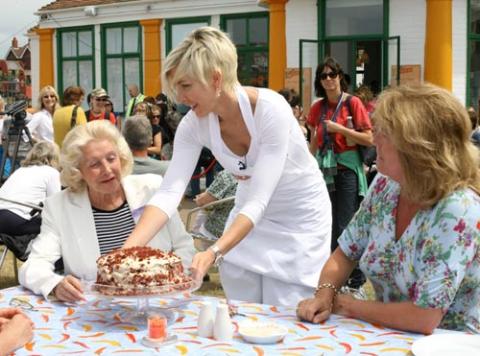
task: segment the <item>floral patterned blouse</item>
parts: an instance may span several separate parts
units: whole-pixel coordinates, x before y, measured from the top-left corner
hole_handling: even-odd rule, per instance
[[[223,234],[223,233],[228,216],[234,205],[233,200],[212,208],[207,208],[208,216],[205,225],[205,229],[218,238]],[[225,170],[223,170],[217,174],[212,184],[207,188],[207,192],[209,193],[218,200],[225,198],[235,196],[237,185],[237,181],[231,173]]]
[[[423,308],[441,308],[445,313],[439,327],[447,329],[480,332],[480,197],[469,189],[458,190],[441,200],[430,209],[418,211],[398,241],[395,240],[396,211],[401,186],[385,176],[378,175],[361,207],[339,239],[339,246],[348,257],[359,262],[360,268],[372,283],[378,299],[384,302],[398,302],[411,301],[416,305]]]

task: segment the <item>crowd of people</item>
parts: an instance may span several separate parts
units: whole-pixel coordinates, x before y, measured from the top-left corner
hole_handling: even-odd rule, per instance
[[[430,333],[437,327],[480,333],[480,150],[473,144],[478,142],[478,118],[447,91],[430,84],[386,88],[375,100],[366,86],[349,95],[345,72],[333,58],[328,58],[316,68],[314,87],[317,99],[306,116],[294,90],[273,91],[268,89],[241,86],[237,78],[237,49],[225,33],[209,26],[192,31],[164,60],[162,82],[170,99],[179,104],[174,114],[166,96],[146,97],[134,83],[128,87],[131,98],[126,109],[126,120],[116,115],[108,93],[100,87],[88,94],[89,109],[85,113],[81,106],[85,93],[81,87],[68,87],[63,94],[61,107],[55,88],[48,86],[41,90],[37,110],[28,124],[36,143],[21,167],[15,171],[0,190],[0,198],[26,176],[45,177],[23,193],[25,201],[44,202],[41,222],[29,222],[28,212],[0,204],[0,218],[6,215],[11,223],[9,234],[33,225],[39,234],[32,244],[29,258],[20,270],[19,283],[46,298],[53,293],[60,301],[75,302],[84,299],[81,280],[96,278],[96,258],[115,249],[148,245],[177,253],[196,279],[202,279],[213,264],[219,267],[222,285],[228,299],[297,307],[298,319],[320,324],[333,312],[406,331]],[[176,210],[193,177],[198,176],[202,152],[212,154],[211,186],[202,194],[194,184],[194,201],[200,206],[233,195],[236,199],[202,221],[201,230],[215,242],[204,251],[197,251]],[[344,292],[343,286],[359,289],[367,277],[373,288],[376,300],[363,300]],[[375,144],[377,177],[367,181],[364,151]],[[28,319],[16,310],[4,310],[0,323],[0,336],[8,323],[25,324]],[[54,267],[61,257],[64,267],[63,274]],[[183,118],[181,104],[191,108]]]

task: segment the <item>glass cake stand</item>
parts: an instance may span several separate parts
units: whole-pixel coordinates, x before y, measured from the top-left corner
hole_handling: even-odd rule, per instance
[[[189,279],[188,281],[181,283],[150,287],[119,287],[100,284],[93,282],[84,282],[86,293],[91,295],[98,299],[119,306],[118,312],[114,314],[114,319],[121,322],[139,325],[146,325],[148,316],[152,314],[159,314],[166,317],[168,325],[172,325],[176,319],[176,315],[175,310],[188,303],[193,300],[191,293],[195,291],[201,287],[202,280]],[[169,299],[172,303],[166,302],[163,304],[153,305],[149,300],[155,298]]]

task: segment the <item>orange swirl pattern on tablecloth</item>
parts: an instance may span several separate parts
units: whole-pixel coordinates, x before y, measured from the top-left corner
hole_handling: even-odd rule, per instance
[[[217,298],[203,297],[197,298],[179,307],[175,323],[168,328],[169,334],[174,334],[179,338],[176,343],[156,349],[145,348],[140,341],[147,334],[146,325],[132,324],[122,319],[122,311],[131,312],[135,310],[135,300],[124,300],[97,299],[93,296],[89,297],[87,303],[76,306],[47,301],[31,294],[20,286],[2,290],[1,307],[7,307],[10,299],[20,297],[33,305],[35,311],[26,311],[35,323],[35,339],[17,351],[15,355],[58,355],[81,354],[89,355],[138,354],[151,354],[159,352],[163,355],[251,355],[255,356],[274,355],[395,355],[409,355],[412,343],[423,335],[409,333],[388,329],[362,321],[333,315],[327,322],[318,325],[297,321],[294,308],[286,308],[248,303],[237,302],[238,312],[247,315],[248,319],[263,321],[269,320],[287,326],[288,333],[283,342],[271,345],[256,345],[247,343],[238,335],[238,322],[247,319],[242,316],[234,316],[235,336],[231,342],[222,342],[197,336],[197,317],[202,299],[215,303],[222,301]],[[152,308],[169,305],[171,301],[164,298],[150,298],[149,303]]]

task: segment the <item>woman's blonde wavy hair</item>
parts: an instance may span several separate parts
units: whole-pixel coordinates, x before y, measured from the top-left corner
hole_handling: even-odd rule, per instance
[[[372,117],[375,131],[384,133],[391,139],[398,152],[405,179],[405,184],[402,189],[406,196],[414,202],[429,206],[433,205],[454,191],[464,188],[470,188],[480,195],[480,153],[470,141],[471,130],[469,117],[466,110],[460,102],[448,91],[431,84],[423,84],[415,86],[401,86],[385,90],[379,97]]]
[[[213,27],[206,26],[197,29],[193,31],[174,49],[170,52],[165,61],[162,80],[166,85],[166,90],[168,97],[176,98],[175,86],[181,79],[187,76],[200,81],[202,84],[207,85],[208,81],[216,71],[222,73],[222,90],[232,93],[235,87],[238,83],[237,74],[237,56],[236,47],[225,33]]]
[[[66,136],[61,149],[60,158],[60,164],[62,169],[60,177],[62,185],[68,187],[73,191],[78,192],[86,188],[86,183],[83,178],[79,168],[83,157],[83,149],[91,140],[107,140],[116,148],[119,155],[121,166],[121,174],[123,178],[131,173],[133,165],[133,160],[132,155],[127,143],[117,128],[107,120],[97,120],[86,123],[86,125],[79,125],[72,129]]]
[[[47,85],[42,88],[39,93],[38,98],[36,109],[38,111],[40,111],[44,109],[43,100],[43,96],[49,93],[53,93],[55,96],[56,100],[56,104],[54,109],[56,110],[60,107],[59,103],[60,99],[54,87]]]

